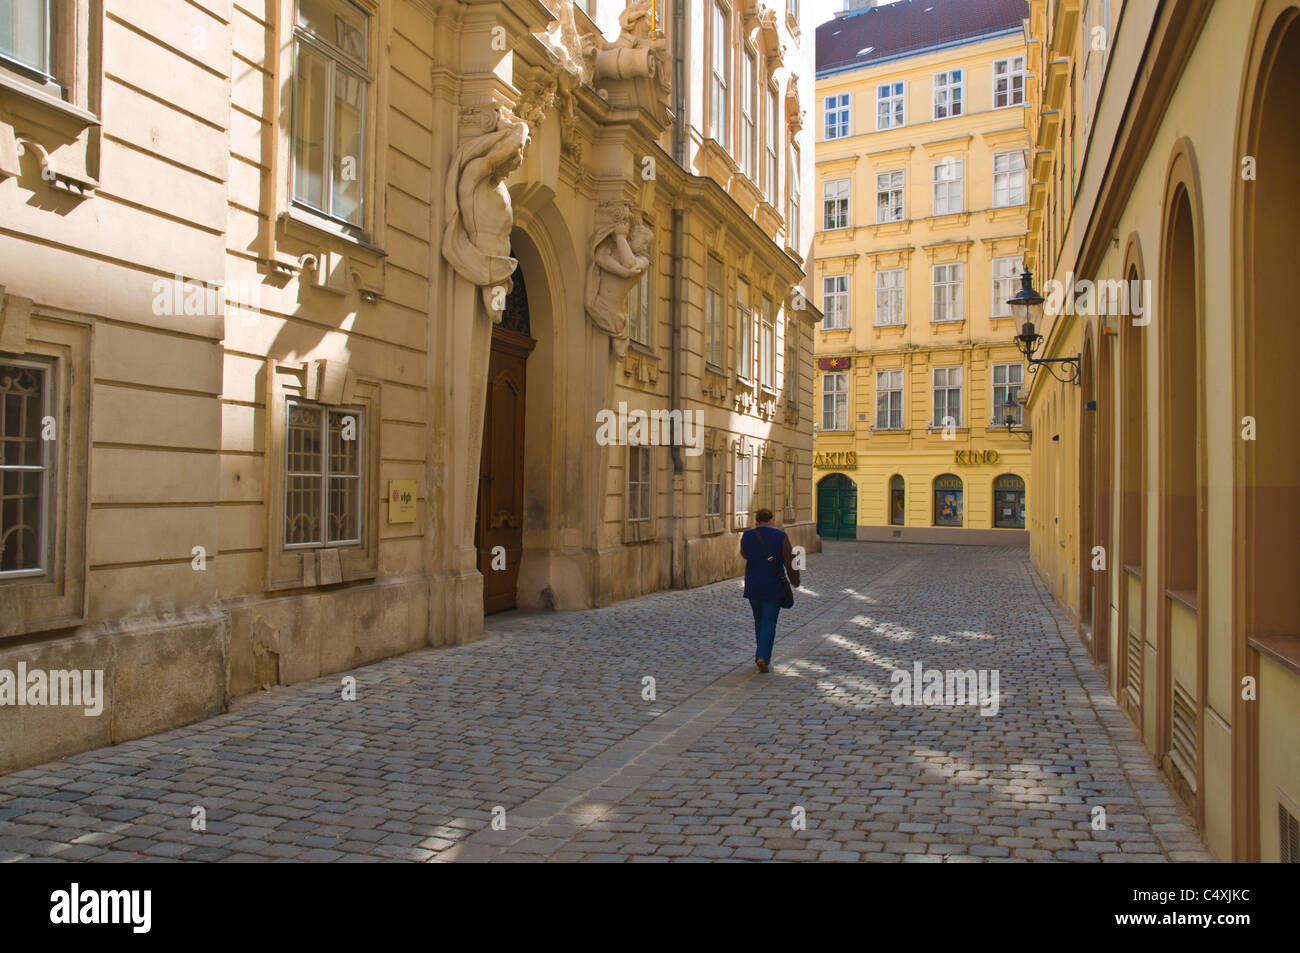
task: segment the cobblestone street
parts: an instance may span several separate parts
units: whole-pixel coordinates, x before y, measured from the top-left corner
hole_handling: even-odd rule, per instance
[[[794,609],[781,614],[772,673],[759,676],[752,663],[752,618],[735,580],[691,591],[665,592],[588,612],[489,616],[487,639],[465,647],[425,650],[334,676],[237,699],[230,712],[209,721],[0,777],[0,860],[612,861],[793,860],[908,862],[1046,860],[1108,862],[1209,860],[1209,854],[1019,548],[828,543],[826,553],[812,555]],[[998,670],[997,714],[984,716],[977,707],[891,704],[891,670]],[[356,700],[340,698],[345,674],[356,677]],[[195,807],[203,809],[207,830],[191,830]],[[505,830],[492,829],[497,807],[504,809]],[[1105,810],[1105,829],[1093,829],[1097,807]],[[646,677],[654,678],[654,699],[643,698]]]

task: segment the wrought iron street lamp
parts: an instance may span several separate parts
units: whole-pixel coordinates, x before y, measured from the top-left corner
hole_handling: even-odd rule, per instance
[[[1014,339],[1019,350],[1026,359],[1030,373],[1036,373],[1039,366],[1046,366],[1053,377],[1062,382],[1079,385],[1081,373],[1079,356],[1062,358],[1034,358],[1033,354],[1042,344],[1044,337],[1036,332],[1036,324],[1041,322],[1045,300],[1032,286],[1032,273],[1026,269],[1021,276],[1022,285],[1017,295],[1007,300],[1013,315],[1021,326],[1021,331]],[[1053,365],[1061,365],[1063,370],[1059,374]]]
[[[1009,393],[1006,402],[1001,406],[1003,410],[1003,421],[1008,433],[1013,433],[1018,436],[1022,436],[1032,445],[1032,431],[1025,429],[1015,429],[1018,423],[1020,405]]]

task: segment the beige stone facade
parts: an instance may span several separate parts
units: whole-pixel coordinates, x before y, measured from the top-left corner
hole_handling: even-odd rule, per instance
[[[0,400],[4,400],[4,498],[0,526],[0,669],[103,671],[104,714],[91,718],[70,705],[0,706],[0,771],[158,730],[223,711],[232,696],[318,676],[425,645],[459,644],[481,635],[486,588],[510,606],[567,609],[600,605],[666,587],[703,585],[738,573],[738,530],[767,504],[799,545],[817,548],[810,503],[813,323],[804,274],[813,226],[798,184],[811,181],[812,149],[800,127],[811,100],[811,40],[783,4],[681,4],[397,0],[202,0],[194,3],[57,0],[0,59]],[[601,412],[684,411],[675,447],[600,440]]]

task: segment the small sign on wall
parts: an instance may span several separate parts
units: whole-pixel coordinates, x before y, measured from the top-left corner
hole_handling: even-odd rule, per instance
[[[414,523],[416,519],[416,481],[412,479],[390,480],[388,486],[388,520],[389,524]]]

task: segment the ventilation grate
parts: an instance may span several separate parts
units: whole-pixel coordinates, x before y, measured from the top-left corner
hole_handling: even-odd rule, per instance
[[[1173,705],[1171,735],[1171,757],[1193,792],[1196,790],[1196,771],[1198,744],[1198,736],[1196,720],[1196,706],[1192,698],[1176,680],[1173,686]]]
[[[1278,803],[1278,815],[1280,848],[1279,853],[1281,863],[1300,863],[1300,819],[1290,813],[1284,803]]]

